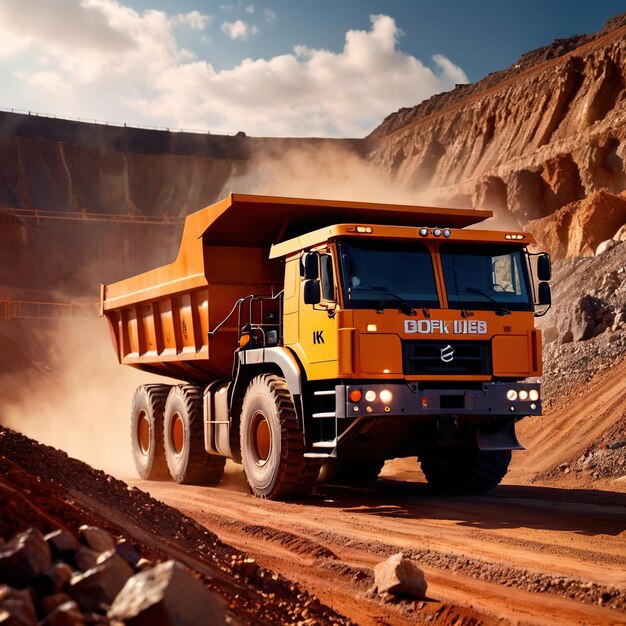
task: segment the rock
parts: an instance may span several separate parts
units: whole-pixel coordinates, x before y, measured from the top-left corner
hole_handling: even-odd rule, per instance
[[[42,623],[42,626],[83,626],[87,623],[85,617],[76,603],[70,600],[62,604],[49,614]]]
[[[559,336],[558,330],[556,326],[551,326],[543,330],[543,339],[544,343],[551,343],[558,340]]]
[[[204,624],[226,624],[226,608],[221,598],[209,590],[184,567],[175,561],[169,561],[137,574],[130,579],[116,598],[107,615],[112,620],[118,620],[129,626],[151,626],[155,624],[166,626],[194,626]]]
[[[5,582],[13,586],[20,588],[27,586],[36,578],[45,574],[51,567],[51,553],[50,548],[42,533],[37,528],[31,528],[14,536],[11,540],[0,547],[0,582]]]
[[[426,598],[427,584],[423,571],[412,561],[404,557],[402,553],[397,553],[389,558],[385,561],[376,565],[374,571],[375,581],[374,585],[379,594],[387,593],[395,595],[409,596],[420,600]]]
[[[613,236],[612,239],[618,241],[622,242],[626,241],[626,223],[621,226]]]
[[[39,609],[45,616],[52,612],[58,607],[67,602],[71,602],[71,598],[67,594],[61,593],[56,593],[58,594],[47,595],[43,597],[39,600]]]
[[[595,256],[599,256],[604,253],[610,250],[622,242],[617,241],[613,239],[607,239],[609,240],[602,241],[597,247],[595,251]]]
[[[97,566],[99,557],[101,553],[85,546],[80,546],[75,555],[75,562],[78,569],[82,571],[86,571]]]
[[[37,617],[30,590],[17,590],[7,585],[0,585],[0,624],[10,626],[37,626]]]
[[[110,550],[100,555],[98,559],[98,565],[104,565],[115,568],[121,576],[127,580],[135,574],[134,570],[127,561],[114,550]]]
[[[115,545],[115,552],[123,558],[133,567],[136,567],[141,557],[130,542],[126,539],[122,539]]]
[[[79,529],[81,537],[88,546],[94,550],[101,553],[110,550],[115,549],[115,541],[110,533],[94,526],[82,525]]]
[[[623,326],[626,322],[626,314],[622,310],[615,315],[614,322],[612,326],[612,330],[617,330]]]
[[[110,606],[113,601],[130,577],[132,571],[127,563],[119,555],[113,554],[114,558],[110,558],[97,566],[83,573],[76,575],[71,579],[68,591],[69,594],[83,610],[90,611],[98,609],[104,606]]]
[[[574,317],[571,328],[574,341],[585,341],[589,339],[593,336],[597,323],[597,314],[605,308],[604,303],[597,297],[587,294],[580,299],[577,309],[577,313]]]
[[[70,581],[73,574],[72,568],[67,564],[62,562],[58,562],[53,566],[52,571],[52,576],[54,580],[55,584],[55,589],[57,592],[62,590],[65,586]]]
[[[574,337],[572,331],[567,329],[561,337],[560,342],[562,344],[570,343],[574,341]]]
[[[78,549],[80,545],[76,537],[67,531],[59,529],[50,533],[45,536],[45,539],[51,547],[52,554],[56,557],[64,559],[73,554]]]

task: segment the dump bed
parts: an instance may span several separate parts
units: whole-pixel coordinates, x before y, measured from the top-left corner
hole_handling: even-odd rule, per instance
[[[281,260],[268,258],[271,245],[322,227],[342,223],[357,223],[460,228],[479,222],[491,216],[488,211],[273,197],[232,194],[223,200],[186,217],[178,258],[172,263],[113,284],[101,286],[100,303],[101,314],[107,317],[119,361],[145,370],[191,381],[206,381],[230,376],[239,333],[239,326],[236,313],[211,337],[210,332],[226,318],[238,299],[254,294],[271,297],[283,289],[283,266]]]

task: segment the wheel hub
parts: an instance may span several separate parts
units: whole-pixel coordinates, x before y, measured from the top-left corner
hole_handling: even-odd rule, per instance
[[[150,448],[150,423],[148,419],[146,411],[141,411],[138,418],[137,425],[137,437],[140,450],[143,455],[148,455]]]
[[[171,427],[171,436],[170,438],[175,455],[179,456],[182,452],[184,447],[184,423],[180,413],[175,413],[172,418]]]
[[[257,411],[252,418],[251,429],[251,440],[255,462],[259,465],[264,465],[267,461],[270,455],[271,447],[271,440],[270,427],[265,414],[261,411]]]

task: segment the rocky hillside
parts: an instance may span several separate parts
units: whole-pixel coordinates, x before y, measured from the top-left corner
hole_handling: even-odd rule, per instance
[[[501,215],[511,213],[519,225],[550,215],[567,204],[579,201],[600,189],[617,194],[626,188],[625,160],[626,156],[626,15],[610,20],[603,32],[593,36],[576,37],[524,55],[514,67],[487,77],[474,85],[458,86],[454,91],[436,96],[412,109],[397,111],[367,138],[370,144],[369,158],[381,168],[394,174],[398,183],[412,186],[438,204],[492,208]]]

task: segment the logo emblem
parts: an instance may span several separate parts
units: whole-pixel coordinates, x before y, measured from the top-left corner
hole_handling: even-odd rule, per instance
[[[440,357],[443,362],[446,363],[452,362],[454,358],[454,350],[450,344],[440,350]]]

